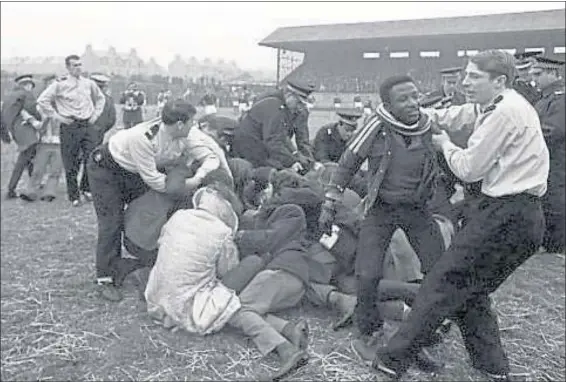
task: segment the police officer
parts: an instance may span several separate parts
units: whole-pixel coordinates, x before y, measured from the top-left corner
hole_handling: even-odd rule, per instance
[[[549,253],[564,253],[565,239],[565,219],[566,215],[565,198],[566,177],[565,140],[565,88],[564,81],[560,74],[564,67],[564,62],[537,56],[530,72],[532,79],[541,91],[541,99],[535,104],[535,108],[538,112],[541,124],[550,155],[550,168],[548,184],[548,190],[543,200],[546,222],[546,231],[543,245]]]
[[[339,118],[339,122],[334,122],[321,127],[316,134],[314,141],[314,156],[316,161],[321,162],[338,162],[345,149],[348,141],[356,130],[358,121],[362,116],[361,111],[355,109],[353,110],[337,110],[336,114]]]
[[[13,90],[6,99],[2,108],[2,124],[5,128],[5,141],[10,142],[10,134],[18,146],[19,153],[10,178],[6,198],[11,199],[17,197],[16,190],[17,185],[26,167],[30,176],[33,168],[33,160],[36,154],[36,148],[39,140],[38,129],[41,128],[41,116],[36,107],[36,100],[32,90],[35,86],[32,75],[23,75],[15,78],[15,86]],[[23,111],[27,112],[27,114],[21,112]]]
[[[535,57],[543,53],[539,51],[535,52],[530,52],[518,53],[514,55],[515,59],[515,67],[517,71],[517,77],[513,84],[513,88],[527,100],[532,106],[542,97],[540,92],[533,83],[530,74],[530,68],[532,67]]]
[[[440,89],[427,93],[424,98],[426,100],[435,98],[440,96],[441,97],[439,101],[432,105],[433,108],[443,108],[455,105],[463,105],[466,101],[465,95],[459,90],[460,87],[462,67],[451,67],[449,68],[445,68],[440,71],[441,77],[441,85]]]
[[[436,109],[443,109],[455,105],[461,105],[467,102],[465,96],[460,90],[461,77],[462,67],[451,67],[440,70],[442,84],[440,89],[426,94],[420,105],[426,108],[429,107]],[[449,195],[453,195],[456,190],[455,185],[463,183],[454,175],[447,164],[443,155],[439,153],[438,158],[438,162],[443,175],[442,180],[444,183]],[[451,140],[460,147],[466,147],[468,138],[472,131],[462,130],[450,133]]]
[[[307,98],[314,89],[311,85],[297,81],[289,81],[284,89],[279,90],[259,96],[251,108],[243,117],[234,133],[233,148],[233,155],[247,160],[255,167],[268,166],[278,169],[292,168],[298,171],[305,170],[312,158],[308,158],[310,145],[306,123],[308,119],[308,112],[306,108]],[[290,144],[290,138],[295,135],[297,149],[295,153]]]
[[[121,130],[110,138],[108,142],[97,147],[92,153],[88,161],[87,167],[94,204],[98,220],[98,241],[96,251],[96,283],[102,297],[112,301],[119,301],[122,297],[118,289],[126,275],[132,271],[137,265],[136,261],[121,258],[122,235],[125,204],[140,196],[150,188],[159,192],[166,192],[166,175],[157,169],[176,163],[184,157],[189,133],[193,125],[193,118],[196,113],[195,107],[181,100],[165,104],[161,117],[137,125],[130,129]],[[184,182],[188,190],[197,188],[205,175],[198,171],[195,175]]]

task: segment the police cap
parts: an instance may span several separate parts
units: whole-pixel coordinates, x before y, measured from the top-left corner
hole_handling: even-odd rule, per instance
[[[298,96],[302,101],[306,103],[309,95],[315,90],[315,86],[307,82],[299,80],[289,80],[286,87],[287,89]]]
[[[26,83],[31,83],[35,88],[35,83],[33,80],[33,75],[29,74],[24,74],[26,75],[21,75],[15,78],[15,82],[20,85],[22,85]]]
[[[363,116],[362,112],[358,110],[354,109],[343,109],[345,110],[340,110],[336,112],[339,118],[340,122],[351,126],[357,126],[357,120]]]
[[[217,131],[221,135],[234,135],[234,131],[237,123],[235,120],[228,117],[221,116],[213,114],[209,114],[211,115],[206,115],[200,118],[198,121],[200,128],[206,126],[211,129]]]
[[[450,68],[445,68],[440,70],[440,73],[442,77],[453,77],[458,76],[461,72],[463,68],[461,67],[448,67]]]
[[[532,67],[534,69],[552,70],[559,69],[564,67],[565,63],[564,61],[557,60],[544,57],[535,57],[535,61]]]
[[[544,53],[541,51],[530,51],[532,52],[527,52],[515,53],[514,55],[515,59],[520,60],[524,60],[529,58],[533,58]]]

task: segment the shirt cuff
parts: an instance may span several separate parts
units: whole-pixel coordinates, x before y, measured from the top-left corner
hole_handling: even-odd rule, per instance
[[[463,150],[450,141],[446,141],[442,146],[442,150],[444,154],[445,158],[448,163],[450,163],[450,159],[453,154],[458,151]]]

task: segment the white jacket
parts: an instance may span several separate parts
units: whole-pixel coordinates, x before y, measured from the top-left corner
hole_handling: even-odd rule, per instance
[[[238,264],[239,260],[237,248],[232,237],[238,227],[230,227],[215,215],[205,210],[198,209],[178,210],[163,227],[159,241],[159,250],[156,263],[150,274],[145,294],[148,312],[154,318],[160,321],[167,327],[180,327],[190,332],[203,335],[219,331],[240,307],[239,298],[233,290],[229,289],[220,282],[219,277]]]

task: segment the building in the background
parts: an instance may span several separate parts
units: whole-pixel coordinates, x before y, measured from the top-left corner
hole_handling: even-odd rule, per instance
[[[343,93],[354,93],[376,94],[381,81],[393,74],[404,73],[412,75],[419,83],[423,90],[431,90],[441,85],[438,71],[442,68],[463,65],[468,57],[482,50],[493,48],[507,50],[512,53],[543,49],[545,56],[564,60],[565,46],[565,10],[546,11],[414,20],[390,21],[350,24],[323,25],[279,28],[261,41],[259,45],[278,49],[278,82],[283,82],[287,79],[298,78],[312,82],[322,91],[336,94]],[[302,60],[297,61],[295,56],[302,56]],[[299,55],[288,53],[298,51]]]

